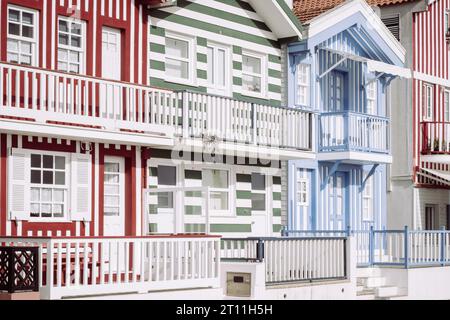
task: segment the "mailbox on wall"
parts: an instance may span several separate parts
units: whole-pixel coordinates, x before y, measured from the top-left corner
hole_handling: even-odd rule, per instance
[[[241,273],[227,272],[227,296],[242,297],[251,297],[251,273]]]

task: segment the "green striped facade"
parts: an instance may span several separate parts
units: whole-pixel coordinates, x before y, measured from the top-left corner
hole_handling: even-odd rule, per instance
[[[220,214],[212,214],[210,218],[210,231],[213,233],[237,236],[264,236],[277,235],[281,229],[281,172],[272,168],[266,168],[255,166],[222,165],[218,166],[218,170],[227,170],[229,174],[229,186],[230,200],[228,213]],[[169,187],[158,185],[158,166],[162,164],[166,166],[175,166],[177,173],[177,185],[181,187],[202,187],[203,169],[211,169],[216,167],[209,164],[180,164],[176,163],[170,164],[170,160],[150,159],[148,165],[147,188],[154,189]],[[204,232],[206,222],[203,210],[205,195],[198,191],[185,191],[183,195],[184,232]],[[151,232],[170,232],[170,230],[162,228],[160,224],[170,224],[170,215],[165,208],[158,208],[158,196],[152,193],[149,197],[149,225]],[[266,181],[266,188],[263,192],[252,189],[252,173],[258,173],[264,176]],[[264,194],[266,201],[265,211],[256,210],[252,195],[257,194]]]
[[[230,52],[232,73],[230,72],[231,93],[233,98],[258,103],[279,106],[281,102],[282,83],[281,46],[276,36],[258,15],[248,2],[240,0],[177,0],[177,6],[154,9],[150,10],[149,59],[149,76],[151,85],[174,90],[191,90],[208,93],[210,89],[207,82],[208,71],[207,50],[208,43],[216,43],[228,47]],[[165,49],[167,32],[194,38],[195,56],[194,63],[196,72],[194,72],[195,82],[182,84],[166,81],[165,66]],[[245,96],[242,90],[242,53],[248,51],[263,55],[266,65],[265,71],[267,78],[264,97],[251,97]]]

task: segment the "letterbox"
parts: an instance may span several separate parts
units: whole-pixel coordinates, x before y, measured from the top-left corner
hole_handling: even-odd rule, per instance
[[[227,272],[227,296],[242,297],[251,297],[251,273],[243,273]]]

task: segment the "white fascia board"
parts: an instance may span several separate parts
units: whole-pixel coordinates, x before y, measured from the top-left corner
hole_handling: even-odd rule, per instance
[[[411,70],[407,68],[403,68],[395,65],[388,64],[383,62],[372,60],[367,60],[367,65],[369,73],[370,72],[381,72],[407,79],[411,79],[412,77],[412,72]]]
[[[256,12],[262,17],[264,21],[275,35],[280,39],[284,38],[297,37],[301,40],[303,36],[301,31],[290,18],[277,1],[278,0],[267,0],[263,1],[259,0],[248,0],[248,1]]]
[[[360,12],[373,27],[375,31],[379,33],[387,42],[389,46],[399,58],[403,62],[405,62],[406,56],[406,50],[383,23],[380,18],[364,0],[349,0],[334,8],[312,19],[309,24],[308,33],[308,37],[313,37],[330,28],[339,21],[342,21],[356,13]]]
[[[392,163],[392,156],[387,154],[380,154],[363,152],[347,151],[341,152],[329,152],[319,153],[316,160],[323,161],[336,161],[340,160],[346,163],[353,163],[357,164],[364,163],[379,163],[388,164]]]
[[[1,119],[0,124],[0,131],[8,133],[26,135],[48,137],[75,140],[101,143],[120,144],[125,144],[158,147],[169,147],[174,145],[174,138],[154,135],[112,131],[101,129],[74,127],[62,125],[47,124],[9,119]]]

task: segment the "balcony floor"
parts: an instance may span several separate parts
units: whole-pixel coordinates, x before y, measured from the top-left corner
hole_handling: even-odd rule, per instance
[[[317,159],[320,161],[342,161],[345,163],[358,164],[377,163],[390,164],[393,160],[392,155],[388,154],[378,153],[372,153],[352,151],[341,151],[337,152],[322,152],[318,154]]]

